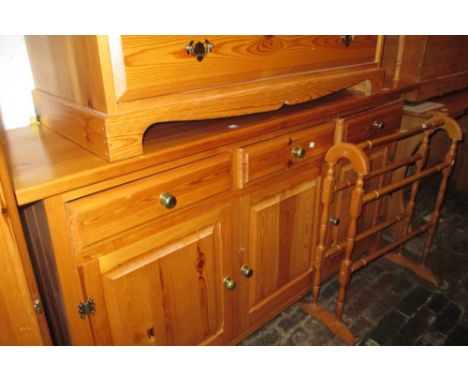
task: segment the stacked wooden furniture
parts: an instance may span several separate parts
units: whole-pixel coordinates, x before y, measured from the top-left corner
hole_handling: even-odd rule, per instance
[[[179,120],[185,121],[241,115],[278,109],[285,104],[291,105],[315,99],[338,90],[366,81],[366,86],[379,87],[383,79],[383,72],[379,65],[383,39],[376,36],[121,36],[32,36],[26,38],[36,89],[33,96],[37,113],[41,118],[41,123],[100,156],[113,161],[143,154],[142,136],[151,123]]]
[[[374,134],[373,119],[389,119],[383,131],[397,128],[401,106],[398,92],[378,93],[384,76],[379,64],[382,39],[372,36],[132,36],[115,39],[98,36],[27,37],[36,88],[34,99],[41,125],[7,132],[6,144],[31,255],[55,343],[90,344],[218,344],[235,343],[309,290],[314,252],[321,159],[336,139],[352,139],[351,127],[356,117],[368,127],[359,134]],[[354,85],[355,91],[339,93],[307,105],[303,103]],[[335,126],[340,116],[341,136],[335,136]],[[250,116],[243,115],[277,109],[281,110]],[[329,265],[328,275],[335,273],[335,265]]]
[[[326,151],[335,143],[373,139],[398,131],[402,112],[402,86],[382,88],[383,70],[379,67],[383,39],[373,36],[126,36],[115,38],[99,36],[47,36],[26,38],[36,85],[34,100],[40,124],[7,132],[6,147],[29,248],[54,344],[90,344],[181,345],[236,343],[311,289],[320,210],[321,168]],[[334,218],[327,242],[336,251],[322,265],[321,280],[336,274],[344,249],[338,247],[346,234],[350,193],[346,189],[337,194],[332,209]],[[378,223],[386,213],[386,200],[368,204],[358,225],[364,230]],[[372,169],[380,169],[394,156],[395,146],[389,143],[369,152]],[[339,164],[338,177],[345,182],[354,176],[351,166]],[[355,249],[356,256],[372,247],[377,237],[370,236]],[[368,190],[381,187],[384,177],[375,177]]]

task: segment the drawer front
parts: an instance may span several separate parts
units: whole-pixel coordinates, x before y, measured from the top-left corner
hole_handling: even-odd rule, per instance
[[[69,217],[74,246],[77,252],[92,244],[154,219],[165,215],[222,192],[230,190],[232,186],[231,164],[232,160],[230,154],[222,154],[215,157],[142,179],[107,190],[67,203],[66,207]],[[173,201],[168,195],[176,197],[176,205],[169,209],[163,202],[169,203]],[[163,194],[167,198],[162,198]]]
[[[348,66],[375,62],[378,36],[356,36],[346,48],[341,36],[224,36],[217,35],[203,36],[192,36],[122,36],[121,41],[125,72],[126,90],[119,100],[132,100],[185,91],[204,89],[227,84],[268,78],[307,71],[341,68]],[[195,56],[185,51],[191,40],[194,51],[201,52],[207,47],[207,41],[214,46],[206,55]]]
[[[390,104],[360,113],[344,119],[344,128],[343,141],[355,143],[385,135],[394,132],[399,129],[402,116],[402,110],[403,104],[400,102]]]
[[[313,160],[319,160],[333,144],[334,130],[334,123],[325,124],[287,134],[258,143],[252,144],[238,149],[236,154],[239,171],[239,175],[236,182],[240,189],[248,183],[279,171],[295,167]]]

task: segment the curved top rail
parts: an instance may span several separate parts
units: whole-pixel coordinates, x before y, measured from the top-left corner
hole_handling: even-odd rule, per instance
[[[431,135],[438,130],[445,130],[452,141],[457,142],[462,140],[463,136],[461,129],[458,124],[455,120],[449,117],[441,116],[434,116],[422,124],[421,127],[427,129],[432,129],[427,134]],[[443,124],[438,123],[442,120]]]
[[[370,170],[370,166],[368,158],[364,151],[355,145],[350,143],[341,142],[336,144],[329,149],[325,157],[326,161],[334,166],[340,158],[344,158],[348,160],[352,165],[356,172],[362,175],[367,175]]]

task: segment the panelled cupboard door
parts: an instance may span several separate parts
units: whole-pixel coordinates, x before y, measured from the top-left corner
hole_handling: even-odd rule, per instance
[[[284,182],[253,193],[244,197],[244,213],[248,218],[247,251],[247,266],[253,269],[253,275],[243,283],[248,289],[248,318],[251,325],[273,310],[308,288],[311,284],[312,257],[315,245],[319,183],[318,171],[308,180],[303,180],[299,183],[291,184]]]
[[[223,287],[224,276],[229,274],[230,227],[228,227],[230,216],[230,207],[223,207],[199,216],[188,213],[186,222],[154,235],[130,246],[116,251],[97,259],[99,272],[98,282],[92,282],[94,266],[87,264],[81,268],[87,296],[96,298],[96,311],[90,318],[90,324],[97,344],[132,345],[203,345],[224,343],[230,334],[230,310],[227,306],[232,293]]]

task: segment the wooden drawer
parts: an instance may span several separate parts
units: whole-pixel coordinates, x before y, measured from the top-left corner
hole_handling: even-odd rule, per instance
[[[214,157],[129,183],[69,202],[66,207],[68,214],[75,249],[77,252],[90,245],[136,226],[185,207],[232,188],[231,163],[231,155],[223,154]],[[163,193],[168,193],[176,197],[176,206],[170,209],[160,204],[160,198]]]
[[[367,139],[371,139],[394,132],[399,129],[402,116],[402,110],[403,104],[400,102],[393,103],[376,108],[360,113],[356,114],[351,117],[344,118],[343,141],[357,143]]]
[[[132,100],[179,92],[209,88],[229,84],[309,71],[340,68],[355,65],[375,62],[378,36],[358,36],[346,47],[340,36],[223,36],[219,35],[203,36],[122,36],[121,41],[124,65],[126,88],[120,100]],[[199,60],[194,56],[187,53],[185,47],[193,40],[193,46],[199,42],[205,45],[207,40],[213,45],[211,52]]]
[[[334,123],[328,123],[270,139],[259,143],[248,145],[237,150],[238,175],[236,181],[237,186],[241,188],[248,183],[266,176],[281,170],[292,168],[314,159],[318,160],[333,145],[334,129]],[[295,149],[304,149],[304,157],[299,157],[294,154]]]

